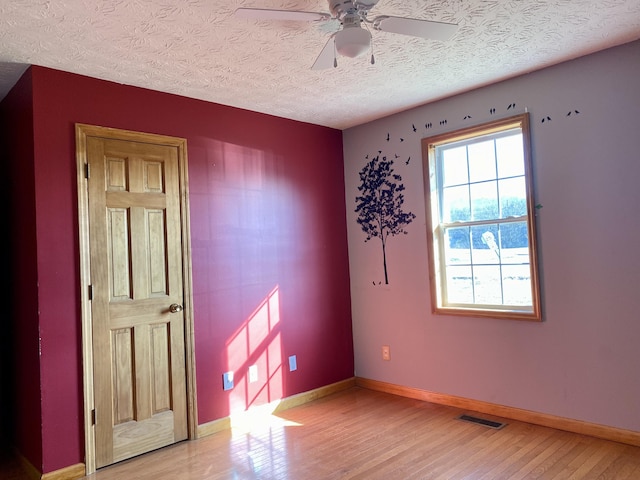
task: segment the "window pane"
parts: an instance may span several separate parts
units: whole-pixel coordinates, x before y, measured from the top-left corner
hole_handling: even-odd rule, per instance
[[[447,223],[458,221],[469,221],[471,217],[469,197],[469,189],[467,185],[445,188],[443,191],[442,209],[443,221]]]
[[[526,187],[524,177],[516,177],[498,181],[499,193],[500,198],[501,218],[516,217],[527,215],[526,204]]]
[[[498,225],[484,225],[471,227],[472,249],[472,262],[474,265],[483,264],[483,265],[500,263],[500,257],[501,253],[498,243]]]
[[[499,218],[498,200],[497,191],[497,181],[489,181],[470,185],[472,216],[472,220],[487,220]]]
[[[475,303],[501,305],[502,303],[502,290],[500,268],[499,266],[477,266],[473,268],[474,274],[474,283]]]
[[[502,267],[504,299],[504,303],[510,305],[531,305],[532,299],[530,277],[530,265],[505,265]]]
[[[494,143],[495,142],[492,140],[482,142],[468,145],[470,183],[471,182],[477,182],[494,179],[496,178],[496,167]]]
[[[466,146],[464,146],[442,150],[443,186],[458,185],[468,183],[468,174],[466,150]]]
[[[446,269],[446,283],[447,299],[448,303],[458,303],[469,304],[473,303],[473,286],[471,268],[470,266],[453,266]]]
[[[524,175],[524,160],[522,140],[522,134],[517,134],[501,138],[496,140],[497,161],[499,178]]]
[[[526,264],[530,263],[529,254],[529,246],[527,224],[526,222],[505,223],[499,226],[500,236],[500,244],[501,262],[504,264]]]
[[[469,227],[455,227],[446,229],[445,236],[445,265],[454,265],[458,264],[471,265],[470,235]]]

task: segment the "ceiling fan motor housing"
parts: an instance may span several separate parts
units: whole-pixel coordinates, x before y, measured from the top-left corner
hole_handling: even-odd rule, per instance
[[[329,8],[334,18],[342,20],[346,15],[356,13],[366,16],[369,10],[375,6],[379,0],[329,0]]]

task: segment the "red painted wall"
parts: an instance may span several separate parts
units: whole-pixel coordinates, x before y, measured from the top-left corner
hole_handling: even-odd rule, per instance
[[[2,170],[6,175],[3,189],[8,191],[7,199],[10,205],[5,210],[6,234],[9,256],[2,264],[9,267],[2,272],[9,277],[9,301],[4,302],[3,329],[4,342],[9,350],[3,360],[9,362],[2,367],[7,373],[3,380],[10,383],[2,385],[12,394],[5,397],[4,406],[9,416],[4,426],[11,431],[5,433],[20,452],[36,467],[42,467],[41,401],[38,314],[38,277],[36,255],[37,248],[34,173],[32,85],[31,72],[27,71],[0,105],[0,116],[2,120]]]
[[[78,122],[183,137],[188,141],[196,346],[197,392],[200,424],[228,415],[232,410],[298,393],[354,376],[345,213],[342,134],[337,130],[32,66],[37,250],[39,323],[41,342],[42,431],[43,469],[46,473],[83,460],[82,391],[81,369],[76,177],[74,124]],[[230,392],[222,392],[222,373],[234,369],[236,388]],[[254,363],[259,367],[259,382],[247,384],[247,368]],[[298,371],[288,372],[287,356],[297,355]]]

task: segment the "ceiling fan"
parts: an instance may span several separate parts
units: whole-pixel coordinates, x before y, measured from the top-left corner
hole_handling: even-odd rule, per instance
[[[450,38],[458,28],[455,24],[392,16],[378,16],[372,19],[367,18],[369,12],[380,0],[328,0],[330,13],[308,12],[304,11],[246,8],[238,8],[234,14],[239,17],[257,20],[280,20],[326,22],[333,20],[339,21],[341,29],[332,34],[311,68],[317,70],[333,67],[337,67],[337,54],[352,58],[359,56],[370,50],[371,46],[371,35],[368,25],[377,31],[381,31],[444,41]],[[372,52],[371,63],[376,63]]]

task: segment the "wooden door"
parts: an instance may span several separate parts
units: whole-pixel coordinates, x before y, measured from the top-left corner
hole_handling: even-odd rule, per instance
[[[93,369],[93,388],[95,428],[95,466],[99,468],[188,438],[186,363],[183,269],[183,252],[181,224],[181,206],[178,153],[175,145],[156,144],[141,134],[139,140],[124,140],[107,136],[86,136],[87,187],[91,325]]]

